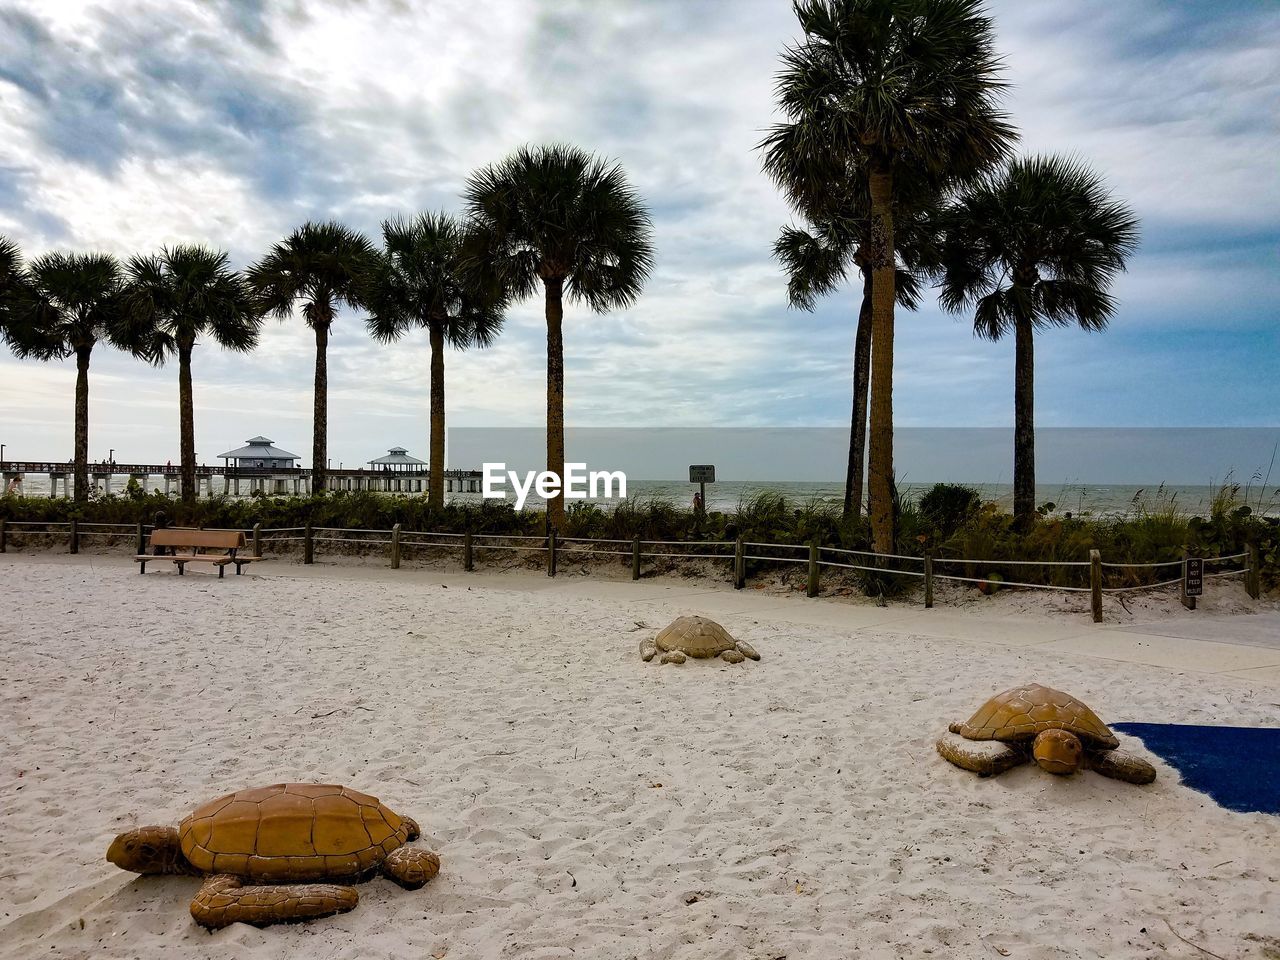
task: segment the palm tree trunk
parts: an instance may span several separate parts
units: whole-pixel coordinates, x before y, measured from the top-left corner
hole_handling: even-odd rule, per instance
[[[81,347],[76,349],[77,365],[77,374],[75,398],[74,455],[74,488],[73,497],[76,502],[87,501],[89,488],[88,468],[89,391],[88,379],[91,351],[92,347]]]
[[[865,461],[868,394],[871,352],[872,277],[869,269],[864,271],[863,293],[855,337],[852,420],[843,514],[844,520],[857,519],[861,516],[862,508]]]
[[[894,229],[892,206],[892,171],[880,165],[869,174],[872,222],[870,263],[872,271],[872,344],[870,397],[870,430],[868,487],[873,549],[881,553],[892,553],[895,545],[892,384],[895,292]]]
[[[1036,507],[1035,499],[1034,368],[1034,329],[1029,319],[1019,318],[1015,323],[1015,426],[1014,449],[1014,513],[1016,524],[1026,527],[1034,519]]]
[[[562,278],[545,279],[545,308],[547,327],[547,469],[563,480],[564,466],[564,381],[562,323]],[[562,496],[558,493],[546,503],[548,530],[558,530],[563,526],[564,504]]]
[[[315,322],[316,360],[314,383],[313,414],[312,495],[319,493],[327,488],[327,349],[329,326],[329,319],[319,319]]]
[[[180,344],[178,348],[179,368],[180,416],[180,479],[182,500],[186,503],[194,503],[196,499],[193,399],[191,364],[193,346],[190,344]]]
[[[428,503],[431,508],[438,509],[443,506],[444,494],[445,418],[444,349],[444,334],[440,324],[432,323],[430,327],[430,433]]]

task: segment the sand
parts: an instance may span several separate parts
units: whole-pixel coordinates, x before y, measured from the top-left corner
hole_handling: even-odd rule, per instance
[[[1157,783],[1141,788],[1086,774],[1062,780],[1025,767],[985,781],[945,764],[931,746],[946,721],[965,717],[990,693],[1028,678],[1075,692],[1108,720],[1276,724],[1280,689],[1264,682],[1005,643],[993,636],[974,642],[787,618],[785,599],[718,620],[762,651],[762,663],[647,666],[636,656],[638,641],[679,613],[704,611],[679,595],[627,594],[641,585],[613,584],[596,596],[382,571],[356,578],[295,577],[284,563],[253,577],[137,575],[129,564],[88,559],[53,564],[0,556],[3,762],[0,769],[0,957],[473,958],[1204,957],[1175,934],[1223,957],[1280,957],[1280,818],[1223,811],[1130,737],[1121,739],[1157,765]],[[338,781],[372,793],[418,820],[443,872],[423,890],[409,893],[380,878],[364,885],[355,912],[303,925],[202,931],[186,912],[197,880],[124,874],[102,858],[114,833],[141,823],[175,823],[197,803],[234,788],[284,780]]]

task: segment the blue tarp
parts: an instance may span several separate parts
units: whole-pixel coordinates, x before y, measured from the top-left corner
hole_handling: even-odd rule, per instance
[[[1280,729],[1267,728],[1136,723],[1112,723],[1112,728],[1141,739],[1147,748],[1178,769],[1185,785],[1208,795],[1225,808],[1241,812],[1258,812],[1280,815]]]

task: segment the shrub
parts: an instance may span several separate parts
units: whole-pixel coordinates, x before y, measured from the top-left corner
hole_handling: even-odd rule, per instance
[[[960,484],[936,483],[919,498],[918,507],[921,517],[932,527],[934,536],[941,541],[947,539],[979,510],[982,500],[977,490]]]

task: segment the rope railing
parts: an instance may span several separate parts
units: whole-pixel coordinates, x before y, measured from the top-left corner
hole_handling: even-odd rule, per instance
[[[840,548],[820,546],[820,551],[885,559],[898,559],[917,562],[922,562],[924,558],[920,556],[889,554],[881,554],[870,551],[862,551]]]
[[[1021,566],[1050,566],[1073,567],[1090,567],[1090,561],[1039,561],[1000,559],[971,559],[940,557],[935,557],[933,563],[940,563]]]
[[[1036,584],[1006,580],[994,581],[984,578],[977,578],[943,574],[934,574],[933,579],[958,582],[966,582],[991,586],[1057,590],[1065,592],[1091,592],[1091,587],[1075,587],[1063,585],[1045,584]]]

